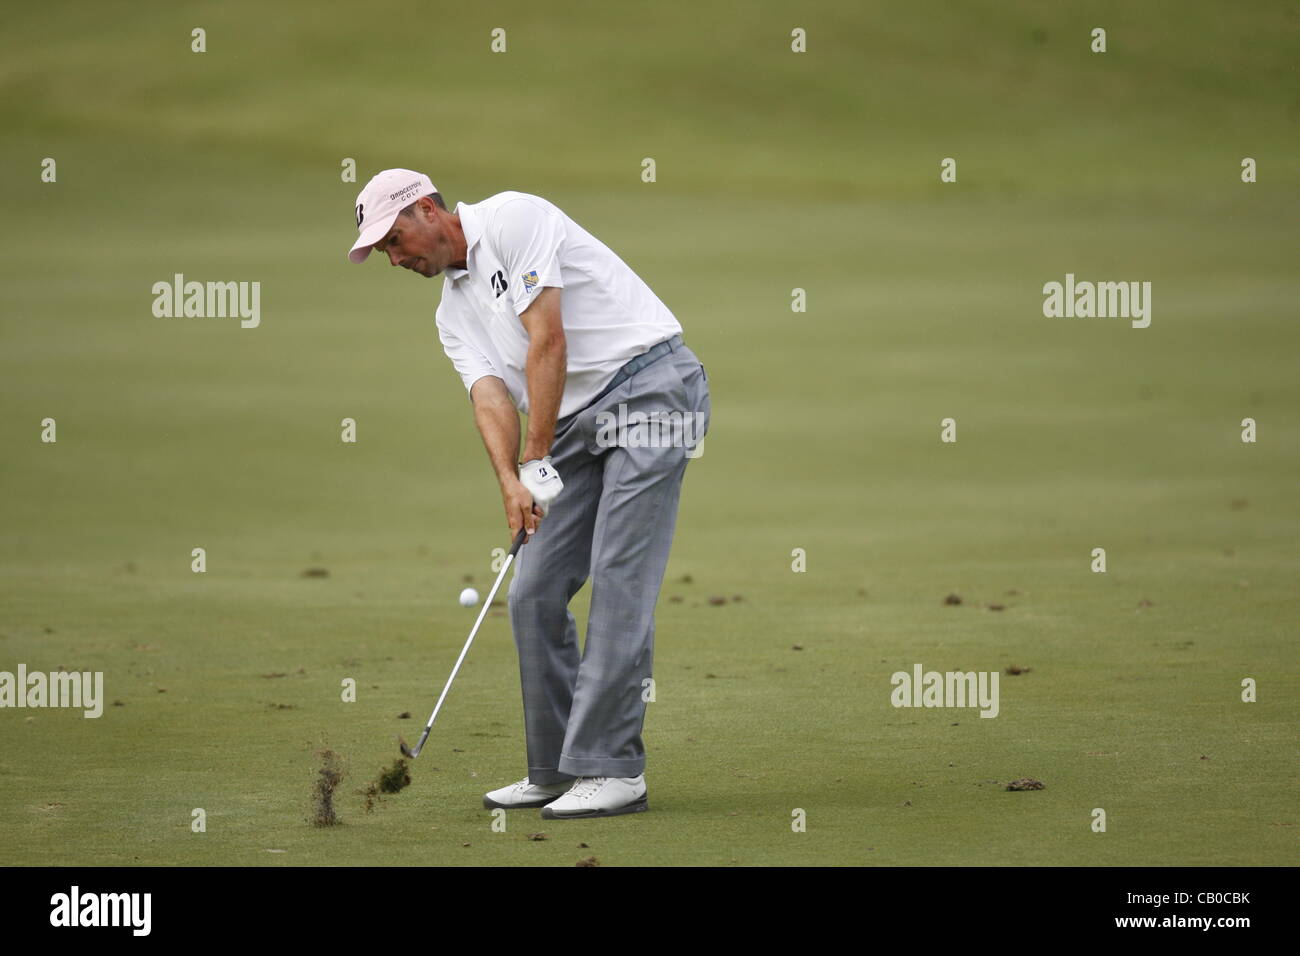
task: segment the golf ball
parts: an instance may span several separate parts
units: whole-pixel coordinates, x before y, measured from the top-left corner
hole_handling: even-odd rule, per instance
[[[460,605],[464,607],[472,607],[478,604],[479,600],[478,592],[473,588],[466,588],[460,593],[459,600]]]

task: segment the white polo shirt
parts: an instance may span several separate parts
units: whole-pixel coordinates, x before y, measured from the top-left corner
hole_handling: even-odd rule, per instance
[[[528,413],[526,370],[529,336],[519,316],[530,306],[544,286],[561,288],[560,308],[567,349],[567,377],[558,415],[561,419],[589,405],[627,361],[683,330],[674,316],[643,281],[618,256],[549,201],[534,195],[507,190],[476,204],[459,203],[456,207],[467,242],[466,270],[448,266],[436,321],[442,345],[468,391],[484,375],[500,376],[519,410]]]

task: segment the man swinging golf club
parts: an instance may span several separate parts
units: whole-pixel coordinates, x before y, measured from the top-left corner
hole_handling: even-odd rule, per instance
[[[542,808],[542,817],[560,819],[605,816],[648,810],[642,730],[652,669],[655,608],[670,550],[686,463],[699,454],[711,411],[706,371],[682,340],[681,326],[671,312],[620,258],[548,200],[512,190],[449,211],[428,176],[401,168],[377,174],[359,194],[354,212],[360,234],[348,257],[361,263],[373,248],[387,255],[391,263],[430,278],[446,271],[436,322],[442,346],[468,390],[475,420],[497,478],[512,538],[524,528],[527,543],[517,551],[507,602],[519,657],[526,731],[527,777],[484,796],[488,808]],[[580,656],[577,626],[568,604],[590,575],[593,589],[585,645]],[[519,412],[529,416],[521,457]]]

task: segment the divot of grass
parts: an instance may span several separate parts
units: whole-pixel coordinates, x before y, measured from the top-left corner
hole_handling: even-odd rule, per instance
[[[346,773],[341,758],[331,749],[325,747],[315,753],[322,763],[312,793],[312,812],[311,823],[318,827],[336,826],[340,823],[334,804],[334,794]]]

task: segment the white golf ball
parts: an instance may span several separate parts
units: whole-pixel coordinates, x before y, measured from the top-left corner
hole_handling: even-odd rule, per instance
[[[466,588],[460,593],[459,600],[460,605],[464,607],[471,607],[476,606],[479,602],[479,596],[477,591],[473,588]]]

